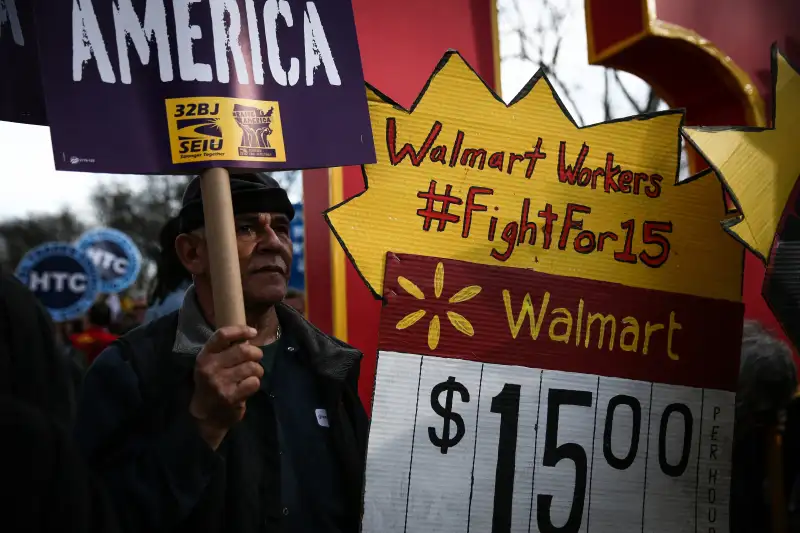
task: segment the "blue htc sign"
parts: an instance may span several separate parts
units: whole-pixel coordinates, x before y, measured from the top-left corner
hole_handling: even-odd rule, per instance
[[[293,259],[289,286],[299,290],[305,290],[304,240],[304,212],[302,203],[294,204],[295,216],[291,223],[290,229],[293,246]]]

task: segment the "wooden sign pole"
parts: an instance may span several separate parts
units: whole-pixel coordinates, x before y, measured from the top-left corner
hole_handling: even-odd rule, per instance
[[[211,168],[201,173],[201,186],[205,223],[206,240],[208,248],[216,328],[232,325],[245,325],[246,322],[233,212],[229,176],[228,170],[221,168]]]

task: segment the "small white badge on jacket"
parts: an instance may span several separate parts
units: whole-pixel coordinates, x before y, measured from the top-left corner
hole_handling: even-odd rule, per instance
[[[317,409],[315,412],[318,423],[321,427],[329,427],[328,417],[327,413],[325,409]]]

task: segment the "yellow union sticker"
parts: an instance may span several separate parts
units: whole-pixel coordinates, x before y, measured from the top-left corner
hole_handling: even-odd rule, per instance
[[[286,162],[286,157],[279,106],[279,102],[217,97],[193,97],[187,98],[166,99],[166,103],[172,160],[176,164],[220,160],[239,161]]]
[[[365,280],[375,294],[383,294],[385,253],[425,255],[489,265],[532,269],[539,272],[734,301],[741,299],[742,247],[722,231],[721,222],[726,215],[721,185],[713,174],[678,182],[680,111],[669,111],[578,128],[563,108],[546,77],[536,77],[509,106],[491,92],[459,55],[451,54],[445,58],[413,108],[408,112],[374,91],[368,95],[378,163],[364,166],[366,191],[327,212],[327,220]]]

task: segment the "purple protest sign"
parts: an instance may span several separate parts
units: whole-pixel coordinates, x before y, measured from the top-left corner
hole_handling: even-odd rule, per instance
[[[150,174],[188,173],[215,166],[262,169],[292,169],[354,165],[375,162],[375,156],[351,0],[300,1],[294,0],[80,0],[66,1],[36,0],[36,10],[42,75],[57,169],[90,172]]]
[[[35,32],[34,27],[32,3],[28,0],[0,0],[0,121],[7,121],[38,125],[46,125],[46,115],[39,75]]]

